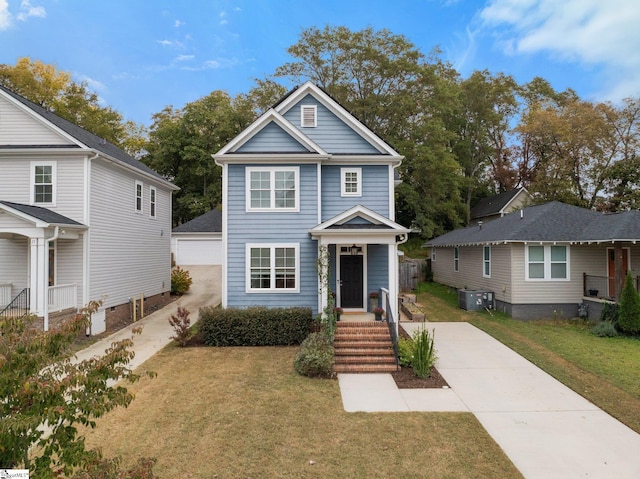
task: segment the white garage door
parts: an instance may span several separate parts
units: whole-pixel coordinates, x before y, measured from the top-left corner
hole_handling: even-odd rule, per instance
[[[218,265],[222,263],[222,242],[218,239],[178,239],[176,242],[176,265]]]

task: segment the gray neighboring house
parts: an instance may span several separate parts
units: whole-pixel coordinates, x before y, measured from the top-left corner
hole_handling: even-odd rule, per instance
[[[46,330],[66,314],[72,314],[91,300],[104,299],[103,307],[93,317],[93,333],[102,332],[110,321],[121,321],[131,315],[130,299],[144,297],[147,310],[168,300],[170,289],[170,244],[172,193],[177,187],[118,147],[10,91],[0,86],[0,316],[30,312],[42,318],[42,327]]]
[[[479,221],[486,222],[499,218],[513,211],[526,206],[531,202],[532,197],[524,187],[523,187],[481,199],[470,211],[470,224],[478,224]]]
[[[557,202],[545,204],[527,207],[483,224],[455,230],[428,241],[424,246],[432,248],[432,266],[434,281],[460,289],[486,290],[495,292],[496,308],[518,319],[531,319],[547,317],[576,317],[580,303],[587,303],[590,318],[597,318],[604,303],[618,301],[627,271],[631,271],[637,286],[640,266],[640,211],[635,210],[611,214],[605,214]]]
[[[171,248],[173,260],[177,266],[190,265],[222,265],[222,212],[218,209],[214,209],[173,229],[172,233]]]

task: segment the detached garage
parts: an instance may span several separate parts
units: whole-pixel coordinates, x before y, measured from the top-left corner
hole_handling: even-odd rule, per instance
[[[171,244],[172,253],[175,264],[179,266],[194,265],[222,265],[222,214],[220,210],[215,209],[173,229]]]

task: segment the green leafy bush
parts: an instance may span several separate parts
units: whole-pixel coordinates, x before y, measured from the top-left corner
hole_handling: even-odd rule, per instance
[[[595,335],[601,337],[615,337],[619,335],[616,329],[614,324],[610,321],[601,321],[590,331]]]
[[[640,298],[633,283],[633,279],[629,271],[626,276],[625,285],[621,294],[620,300],[619,315],[617,326],[623,332],[629,334],[636,334],[640,333]]]
[[[310,308],[295,307],[291,308],[276,308],[252,307],[244,309],[240,308],[226,308],[207,307],[200,310],[200,330],[205,344],[212,346],[268,346],[300,344],[311,331],[313,323],[312,312]]]
[[[411,367],[414,355],[415,349],[415,342],[410,338],[400,338],[398,344],[398,350],[399,362],[400,366],[407,367]]]
[[[422,328],[414,333],[413,340],[415,344],[412,367],[416,375],[421,378],[425,378],[430,377],[432,368],[437,358],[434,343],[434,330],[430,336],[428,329]]]
[[[181,295],[185,293],[189,290],[193,280],[190,276],[189,272],[180,268],[181,267],[177,267],[172,270],[171,279],[171,293]]]
[[[610,322],[614,325],[616,325],[618,321],[619,313],[619,308],[618,304],[614,303],[604,303],[600,316],[600,321],[606,321]]]
[[[294,361],[294,368],[299,374],[310,377],[323,377],[330,376],[332,372],[334,354],[334,350],[329,336],[324,331],[309,334],[306,339],[302,342],[301,347]]]

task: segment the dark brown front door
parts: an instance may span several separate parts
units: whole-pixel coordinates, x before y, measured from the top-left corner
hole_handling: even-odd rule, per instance
[[[608,258],[608,275],[609,291],[608,296],[613,298],[617,297],[616,285],[615,262],[615,250],[611,248],[607,250]],[[626,276],[628,263],[628,249],[622,249],[622,261],[624,276]]]
[[[344,255],[340,257],[340,299],[342,308],[363,308],[363,256],[359,255]]]

